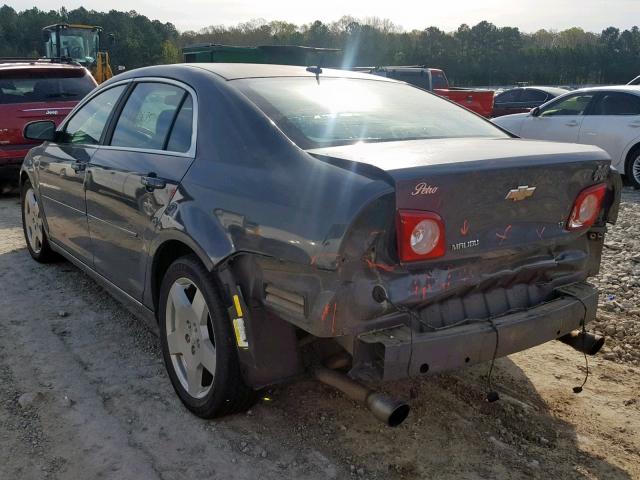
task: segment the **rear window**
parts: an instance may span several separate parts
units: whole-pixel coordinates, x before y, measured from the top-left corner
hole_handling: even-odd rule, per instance
[[[96,86],[89,74],[73,72],[56,72],[14,71],[0,73],[0,104],[43,102],[49,103],[59,101],[79,101]]]
[[[293,78],[258,78],[237,80],[232,82],[273,120],[289,137],[302,148],[343,145],[359,142],[376,142],[421,139],[476,137],[508,138],[506,134],[489,122],[470,112],[435,95],[402,83],[372,80],[332,78],[297,77]]]

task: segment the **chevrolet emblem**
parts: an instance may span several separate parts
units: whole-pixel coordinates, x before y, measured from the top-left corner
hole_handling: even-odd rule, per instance
[[[516,188],[509,191],[506,196],[504,200],[520,201],[530,197],[535,193],[536,187],[530,187],[526,185],[524,186],[519,186]]]

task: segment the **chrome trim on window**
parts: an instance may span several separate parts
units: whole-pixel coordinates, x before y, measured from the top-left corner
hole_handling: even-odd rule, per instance
[[[60,125],[58,131],[64,130],[68,122],[75,114],[75,112],[81,108],[93,98],[103,92],[114,87],[124,84],[133,83],[161,83],[170,84],[183,89],[191,96],[193,104],[191,145],[187,152],[179,152],[167,150],[151,149],[94,144],[72,144],[75,146],[89,146],[103,150],[128,151],[132,152],[160,154],[171,156],[191,158],[195,158],[196,153],[197,141],[198,98],[196,92],[188,85],[182,82],[168,78],[158,77],[136,77],[116,82],[105,88],[99,88],[94,91],[75,107]]]

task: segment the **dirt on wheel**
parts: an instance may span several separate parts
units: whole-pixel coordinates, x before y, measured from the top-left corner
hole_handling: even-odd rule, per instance
[[[582,383],[586,364],[582,355],[556,341],[497,361],[492,380],[501,400],[490,404],[485,401],[488,365],[382,386],[384,390],[409,401],[413,408],[406,423],[394,429],[383,426],[364,409],[332,389],[307,378],[264,392],[262,400],[246,413],[208,422],[190,415],[174,393],[165,372],[154,327],[135,318],[88,277],[66,261],[43,266],[30,259],[21,230],[19,197],[0,196],[0,479],[16,479],[294,479],[508,479],[512,478],[585,479],[640,479],[640,370],[638,366],[640,261],[633,258],[640,235],[640,194],[626,191],[619,225],[613,227],[599,279],[604,310],[594,328],[610,336],[604,354],[589,359],[590,378],[582,393],[574,394],[571,388]]]

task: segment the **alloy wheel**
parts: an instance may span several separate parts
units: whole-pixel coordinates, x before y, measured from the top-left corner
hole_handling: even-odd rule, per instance
[[[28,241],[31,248],[35,254],[39,254],[42,249],[44,236],[42,220],[38,201],[35,195],[33,188],[29,188],[26,193],[23,205],[25,226]]]
[[[209,309],[202,293],[192,280],[183,277],[176,280],[172,285],[167,298],[166,313],[166,335],[168,349],[174,371],[181,385],[190,396],[196,398],[202,398],[208,394],[212,387],[216,368],[216,353],[215,342]]]
[[[635,157],[635,158],[632,163],[631,168],[631,174],[633,178],[635,181],[636,185],[640,185],[640,154]]]

